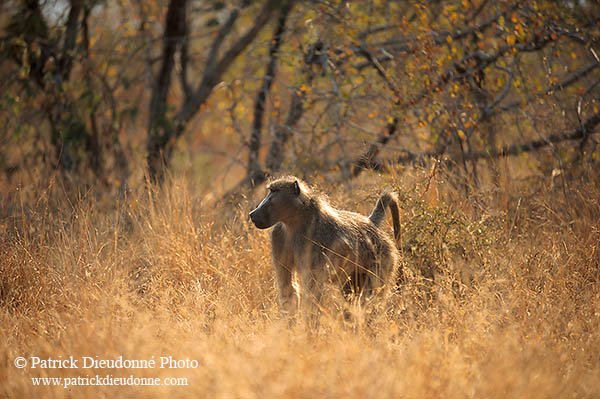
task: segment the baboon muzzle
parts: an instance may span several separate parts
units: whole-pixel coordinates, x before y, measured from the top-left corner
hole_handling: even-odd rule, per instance
[[[263,213],[259,207],[249,213],[249,216],[255,226],[260,229],[265,229],[271,227],[271,225],[268,220],[264,217]]]

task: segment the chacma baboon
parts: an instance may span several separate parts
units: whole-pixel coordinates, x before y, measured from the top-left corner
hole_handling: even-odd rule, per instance
[[[314,316],[319,306],[325,282],[329,280],[338,283],[346,299],[357,298],[361,304],[376,296],[385,295],[394,284],[399,262],[399,253],[394,241],[380,226],[386,215],[386,208],[391,209],[395,237],[398,238],[400,228],[397,201],[394,194],[386,193],[380,197],[371,215],[367,217],[353,212],[335,209],[329,204],[325,197],[315,192],[304,182],[294,177],[283,177],[270,182],[267,186],[269,193],[249,216],[257,228],[264,229],[274,226],[271,235],[272,253],[282,313],[293,314],[297,308],[297,296],[292,283],[294,271],[300,278],[300,305]]]

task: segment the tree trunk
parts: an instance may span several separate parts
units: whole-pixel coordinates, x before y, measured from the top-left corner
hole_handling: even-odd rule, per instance
[[[267,0],[257,15],[253,26],[234,42],[229,49],[218,59],[219,50],[225,39],[230,33],[239,16],[239,9],[233,10],[228,19],[223,25],[214,41],[209,54],[201,82],[195,90],[187,95],[177,114],[170,121],[166,116],[166,103],[167,95],[171,82],[171,75],[174,68],[174,56],[178,48],[185,48],[182,44],[188,39],[187,30],[185,26],[185,16],[186,0],[170,0],[163,40],[163,51],[161,67],[153,92],[150,108],[150,121],[148,129],[147,161],[149,177],[153,181],[159,183],[163,182],[165,170],[169,167],[175,141],[182,135],[188,122],[194,117],[201,107],[208,99],[214,88],[221,80],[223,75],[238,57],[256,37],[266,24],[279,3],[279,0]],[[181,81],[185,81],[184,75]]]
[[[168,8],[164,33],[161,66],[154,86],[150,103],[148,133],[147,155],[148,171],[151,180],[163,180],[163,167],[166,160],[164,151],[170,138],[173,134],[173,129],[166,117],[166,108],[167,98],[171,83],[172,74],[175,64],[175,54],[177,49],[186,38],[185,32],[187,0],[170,0]]]
[[[265,109],[265,103],[275,77],[278,58],[278,53],[282,42],[282,38],[285,31],[287,18],[293,6],[293,0],[285,1],[273,37],[269,51],[269,59],[264,75],[262,87],[258,92],[255,104],[253,124],[249,142],[249,156],[247,170],[248,175],[250,178],[250,184],[253,185],[257,182],[264,179],[264,171],[259,162],[259,153],[261,140],[263,120]]]

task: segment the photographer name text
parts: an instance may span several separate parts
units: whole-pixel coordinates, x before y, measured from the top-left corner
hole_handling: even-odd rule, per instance
[[[161,356],[157,358],[153,356],[149,359],[129,359],[121,357],[110,359],[88,356],[77,357],[71,356],[67,358],[47,358],[32,356],[28,358],[22,357],[15,359],[15,366],[19,368],[24,368],[28,366],[32,369],[134,369],[152,369],[156,368],[167,369],[196,369],[199,365],[198,361],[194,359],[175,359],[171,356]]]

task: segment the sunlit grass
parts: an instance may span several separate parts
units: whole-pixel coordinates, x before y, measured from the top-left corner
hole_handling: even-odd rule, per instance
[[[388,308],[370,326],[353,327],[343,323],[332,308],[326,312],[318,333],[307,331],[301,323],[291,327],[279,317],[267,232],[254,229],[245,218],[252,200],[233,210],[222,210],[204,193],[194,192],[186,178],[169,182],[161,191],[140,187],[121,199],[92,193],[68,196],[62,186],[29,187],[5,196],[0,227],[0,381],[0,397],[165,397],[357,397],[493,397],[504,398],[597,397],[600,393],[600,252],[600,189],[583,185],[564,194],[546,190],[533,197],[507,201],[479,198],[476,206],[440,184],[435,200],[408,186],[403,211],[405,279]],[[17,369],[12,362],[17,356],[48,358],[84,357],[140,359],[167,357],[198,360],[198,368],[110,369]],[[187,387],[33,387],[31,377],[95,376],[188,377]],[[369,176],[352,186],[328,186],[326,191],[336,205],[368,212],[377,187],[400,184]],[[507,195],[518,199],[521,190],[515,185]],[[423,277],[423,268],[432,267],[434,279]],[[444,226],[449,229],[447,235],[438,234]]]

